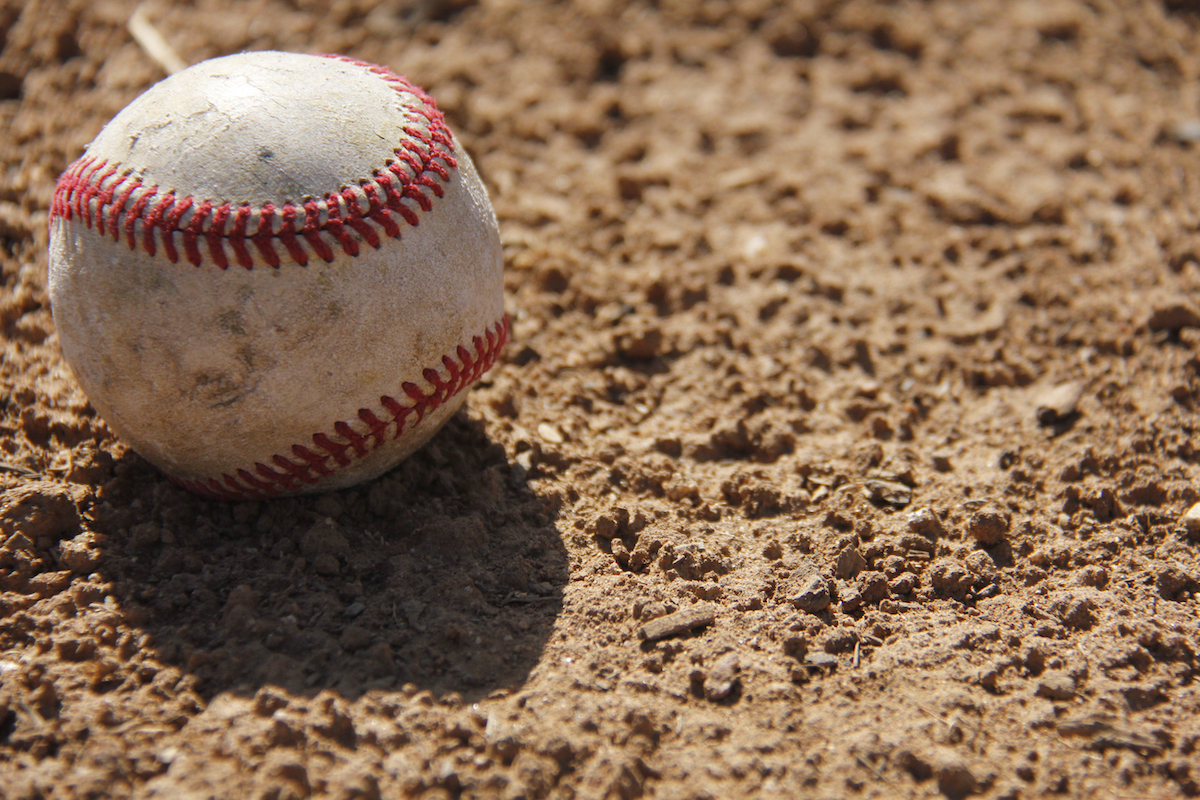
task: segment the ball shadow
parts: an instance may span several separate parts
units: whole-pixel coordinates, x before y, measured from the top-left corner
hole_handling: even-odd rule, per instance
[[[234,504],[202,500],[174,486],[136,455],[121,459],[94,512],[96,529],[105,535],[100,574],[114,586],[126,618],[148,633],[147,644],[161,660],[193,675],[206,698],[227,691],[249,694],[268,684],[309,696],[327,688],[352,699],[371,689],[401,688],[408,684],[440,694],[458,692],[467,700],[522,683],[538,660],[562,606],[562,589],[568,578],[568,556],[553,522],[554,510],[525,487],[523,468],[507,462],[502,446],[488,441],[481,424],[460,413],[424,448],[387,475],[358,487],[316,496]]]

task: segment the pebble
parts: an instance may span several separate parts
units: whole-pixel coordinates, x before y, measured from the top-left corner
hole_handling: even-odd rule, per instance
[[[1165,133],[1171,138],[1182,143],[1193,143],[1200,142],[1200,120],[1196,119],[1182,119],[1171,123],[1165,127]]]
[[[1076,412],[1076,408],[1084,389],[1083,383],[1075,381],[1069,381],[1058,385],[1044,392],[1038,399],[1035,406],[1036,419],[1041,426],[1048,426],[1060,423],[1072,417]]]
[[[893,579],[889,584],[890,592],[896,595],[909,595],[917,585],[918,580],[916,575],[911,572],[903,572]]]
[[[981,544],[987,546],[998,544],[1004,540],[1009,528],[1009,520],[1006,514],[994,510],[982,510],[974,513],[967,522],[967,532]]]
[[[798,634],[790,636],[783,641],[783,649],[785,654],[798,660],[804,660],[808,652],[808,643],[807,638]]]
[[[839,607],[843,613],[850,613],[856,610],[862,605],[863,601],[861,590],[857,587],[852,587],[840,593],[840,602]]]
[[[805,667],[823,669],[836,668],[839,664],[839,660],[837,656],[829,653],[821,652],[814,652],[808,654],[803,663]]]
[[[738,672],[741,666],[736,652],[730,652],[721,657],[715,664],[704,680],[703,687],[706,699],[714,702],[722,700],[728,697],[739,683]]]
[[[888,579],[892,579],[907,569],[907,562],[903,557],[896,555],[889,555],[884,557],[880,563],[879,567]]]
[[[1198,585],[1198,581],[1188,573],[1173,564],[1168,564],[1158,570],[1156,577],[1157,588],[1160,596],[1168,600],[1175,600],[1180,592],[1193,589]]]
[[[829,654],[852,653],[861,640],[858,633],[854,628],[842,627],[829,629],[823,644],[824,651]]]
[[[1155,306],[1146,322],[1147,327],[1152,331],[1175,331],[1187,327],[1200,327],[1200,310],[1193,304],[1180,300],[1164,302]]]
[[[64,565],[77,573],[90,573],[100,561],[101,552],[94,547],[96,540],[96,535],[89,532],[84,532],[69,540],[65,540],[60,543],[60,555]]]
[[[1108,574],[1104,567],[1097,565],[1087,565],[1078,570],[1075,574],[1074,578],[1074,582],[1079,585],[1096,587],[1103,589],[1108,583]]]
[[[1059,674],[1057,675],[1046,675],[1039,681],[1035,690],[1036,696],[1055,701],[1066,701],[1072,699],[1076,696],[1076,683],[1069,675]]]
[[[996,566],[993,560],[986,552],[979,550],[975,550],[968,554],[965,559],[966,566],[972,573],[982,578],[990,580],[995,576],[996,570]]]
[[[926,507],[911,512],[907,518],[907,525],[909,530],[929,539],[934,539],[945,533],[945,529],[937,515],[931,508]]]
[[[344,557],[350,555],[351,549],[349,542],[335,521],[331,518],[326,518],[312,525],[303,535],[299,543],[301,554],[308,558],[320,555],[340,556]]]
[[[979,781],[965,762],[957,753],[947,748],[940,751],[935,761],[935,771],[938,788],[945,796],[954,800],[966,797],[979,791]]]
[[[616,345],[618,350],[624,357],[632,359],[651,359],[657,356],[663,348],[664,337],[661,331],[655,327],[649,329],[633,331],[617,337]]]
[[[906,506],[912,502],[912,489],[906,485],[897,481],[878,479],[869,479],[864,482],[863,493],[869,499],[876,502],[881,502],[900,507]]]
[[[835,575],[839,578],[844,579],[848,579],[853,577],[866,568],[867,564],[861,553],[856,549],[851,547],[844,550],[839,554],[835,568]]]
[[[0,493],[0,523],[8,530],[21,535],[34,544],[42,540],[54,542],[75,536],[81,522],[75,503],[68,489],[47,481],[32,481]],[[14,536],[7,544],[10,550],[26,549],[15,545],[17,541]]]
[[[931,585],[937,590],[948,596],[960,598],[964,597],[973,585],[974,577],[961,562],[950,558],[944,558],[934,562],[929,571]]]
[[[562,433],[554,426],[547,423],[542,423],[537,426],[538,436],[544,441],[550,444],[560,444],[564,443],[565,439]]]
[[[882,572],[872,571],[863,573],[860,579],[860,590],[863,603],[868,605],[877,603],[889,595],[889,582]]]
[[[1200,541],[1200,503],[1196,503],[1190,507],[1180,520],[1180,526],[1189,539],[1196,541]]]
[[[830,603],[829,587],[824,577],[816,573],[811,573],[797,582],[797,591],[787,599],[797,608],[810,613],[817,613],[827,608]]]

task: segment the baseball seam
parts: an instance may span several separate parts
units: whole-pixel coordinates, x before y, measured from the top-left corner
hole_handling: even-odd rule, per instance
[[[236,263],[249,271],[258,261],[278,269],[282,264],[280,248],[300,266],[308,264],[310,250],[327,263],[333,260],[335,246],[352,257],[360,252],[360,239],[376,249],[381,245],[380,231],[390,238],[400,238],[403,225],[418,226],[418,213],[431,211],[433,197],[444,197],[442,183],[450,181],[449,169],[457,168],[451,133],[430,95],[384,67],[342,56],[323,56],[360,67],[386,81],[397,93],[415,96],[421,105],[403,104],[406,123],[402,129],[409,138],[394,150],[395,158],[353,186],[344,186],[322,197],[277,206],[268,201],[259,207],[180,196],[146,183],[116,162],[85,156],[71,164],[56,184],[49,218],[80,219],[90,228],[119,242],[123,232],[130,250],[140,247],[152,257],[161,249],[172,264],[182,257],[197,267],[204,261],[200,247],[204,244],[213,263],[223,270],[230,266],[229,247]],[[174,235],[181,237],[182,253]]]
[[[312,446],[295,444],[290,447],[291,458],[281,454],[274,454],[267,463],[259,462],[248,468],[241,468],[216,478],[190,480],[168,475],[173,482],[201,496],[223,500],[261,500],[313,486],[382,446],[389,438],[389,428],[396,427],[391,439],[399,439],[445,402],[473,384],[493,366],[510,333],[510,320],[505,316],[472,340],[474,354],[460,344],[453,353],[444,355],[440,361],[449,377],[445,379],[435,367],[423,369],[423,376],[433,389],[427,392],[411,382],[401,383],[402,396],[412,404],[404,405],[396,397],[382,396],[379,401],[386,418],[369,409],[359,409],[356,419],[364,426],[357,431],[351,422],[339,421],[330,426],[330,430],[312,434]]]

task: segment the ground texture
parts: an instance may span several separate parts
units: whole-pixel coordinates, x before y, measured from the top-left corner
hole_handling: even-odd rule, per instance
[[[113,114],[164,74],[126,31],[135,4],[113,0],[2,0],[0,17],[0,798],[424,798],[1169,797],[1200,795],[1200,528],[1183,517],[1200,498],[1200,11],[1190,2],[608,2],[285,0],[150,2],[146,15],[188,63],[249,48],[342,53],[387,65],[429,89],[476,160],[501,220],[514,339],[467,406],[427,447],[389,475],[358,488],[302,499],[233,504],[204,501],[176,488],[111,434],[77,387],[60,353],[46,290],[47,212],[56,178]]]

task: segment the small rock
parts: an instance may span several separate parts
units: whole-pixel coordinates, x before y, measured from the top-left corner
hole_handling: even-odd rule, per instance
[[[994,666],[987,666],[980,668],[977,674],[977,680],[979,685],[990,691],[996,691],[1001,669]]]
[[[378,642],[370,647],[367,651],[367,655],[375,661],[388,672],[392,672],[395,670],[394,655],[392,648],[387,642]]]
[[[547,423],[542,423],[537,426],[537,433],[542,440],[550,444],[560,444],[564,443],[565,439],[562,433],[554,426]]]
[[[413,599],[400,602],[400,606],[410,627],[411,627],[419,632],[423,632],[427,629],[423,622],[423,613],[427,606],[427,604],[419,600]]]
[[[1185,143],[1193,143],[1200,142],[1200,120],[1194,119],[1184,119],[1174,121],[1164,126],[1164,131],[1165,135],[1178,142]]]
[[[1174,300],[1160,303],[1154,307],[1146,323],[1148,328],[1153,331],[1175,331],[1187,327],[1200,327],[1200,311],[1191,303],[1181,300]]]
[[[897,753],[896,760],[900,767],[910,774],[915,780],[920,781],[926,780],[932,776],[933,768],[927,760],[909,750],[905,749]]]
[[[903,572],[893,579],[889,584],[890,591],[896,595],[909,595],[917,585],[918,581],[917,576],[911,572]]]
[[[830,653],[820,652],[814,652],[808,654],[803,663],[808,668],[831,669],[835,668],[840,664],[837,656]]]
[[[944,527],[937,515],[931,508],[921,508],[910,513],[907,518],[907,525],[910,531],[932,540],[945,533]]]
[[[839,554],[835,568],[835,575],[839,578],[844,579],[848,579],[853,577],[867,567],[865,559],[857,549],[851,547],[844,550]]]
[[[976,777],[962,758],[952,750],[943,749],[936,760],[935,772],[938,788],[942,793],[952,800],[959,800],[979,791],[980,786]]]
[[[1070,700],[1076,696],[1076,683],[1069,675],[1058,674],[1056,675],[1045,675],[1039,680],[1035,692],[1036,696],[1055,701],[1065,701]]]
[[[1050,605],[1050,612],[1068,629],[1083,631],[1089,630],[1094,626],[1096,619],[1096,603],[1088,596],[1072,596],[1075,594],[1068,592],[1055,598]]]
[[[1090,586],[1103,589],[1107,584],[1108,580],[1108,574],[1106,569],[1099,565],[1087,565],[1078,570],[1075,574],[1074,581],[1077,585]]]
[[[53,572],[42,572],[31,577],[28,582],[29,588],[43,599],[62,592],[70,585],[73,574],[70,569]]]
[[[593,532],[596,537],[610,540],[627,532],[630,520],[630,516],[627,509],[620,507],[616,507],[600,515],[593,524]]]
[[[1168,600],[1174,600],[1181,592],[1195,588],[1197,584],[1196,580],[1186,572],[1174,565],[1167,565],[1159,570],[1156,579],[1158,591],[1161,597]]]
[[[889,595],[889,584],[883,573],[875,571],[863,572],[860,578],[860,591],[863,604],[869,605],[877,603]]]
[[[967,522],[967,532],[981,544],[988,546],[997,544],[1004,540],[1005,536],[1009,529],[1009,521],[1008,516],[998,511],[990,510],[982,510],[974,513]]]
[[[72,539],[60,542],[60,555],[65,566],[78,574],[86,574],[92,572],[100,561],[100,552],[96,547],[96,535],[90,532],[84,532],[77,535]]]
[[[703,682],[704,696],[710,701],[719,701],[728,697],[737,685],[739,681],[737,674],[740,668],[739,658],[735,652],[730,652],[720,658],[714,665]]]
[[[1084,384],[1076,381],[1070,381],[1058,385],[1046,391],[1039,397],[1035,406],[1036,417],[1039,425],[1048,426],[1060,423],[1072,417],[1076,412],[1076,408],[1084,389]]]
[[[339,639],[339,643],[343,649],[349,652],[354,652],[363,649],[369,645],[371,641],[371,634],[365,629],[356,625],[349,625],[343,631]]]
[[[830,603],[830,596],[828,584],[824,577],[816,573],[810,573],[796,582],[796,590],[788,599],[796,608],[811,613],[817,613],[827,608]]]
[[[990,580],[995,577],[996,569],[995,563],[992,559],[986,552],[979,550],[975,550],[968,554],[965,560],[967,568],[975,575],[984,580]]]
[[[869,479],[864,482],[863,493],[869,499],[876,502],[880,502],[899,507],[907,506],[912,500],[912,489],[906,485],[897,481],[893,481],[878,479]]]
[[[974,577],[961,562],[951,558],[943,558],[933,563],[929,569],[930,583],[936,590],[948,596],[963,599],[972,587],[974,582]]]
[[[863,601],[861,590],[857,587],[852,587],[840,593],[840,609],[845,613],[850,613],[856,610],[862,605]]]
[[[786,638],[783,643],[783,649],[785,654],[799,660],[803,660],[807,654],[808,650],[808,645],[807,638],[802,635],[797,634]]]
[[[343,610],[343,614],[348,617],[354,618],[362,614],[366,607],[362,602],[354,602],[349,605]]]
[[[1188,538],[1194,541],[1200,541],[1200,503],[1196,503],[1190,507],[1180,520],[1180,526]]]
[[[931,454],[931,463],[935,470],[942,472],[948,472],[953,469],[952,458],[952,453],[947,450],[938,450]]]
[[[854,628],[844,627],[827,629],[823,644],[823,648],[826,653],[832,654],[853,652],[860,639],[858,632]]]
[[[617,349],[622,356],[632,359],[652,359],[658,355],[663,345],[663,333],[656,328],[642,329],[623,334],[617,337],[616,342]]]

